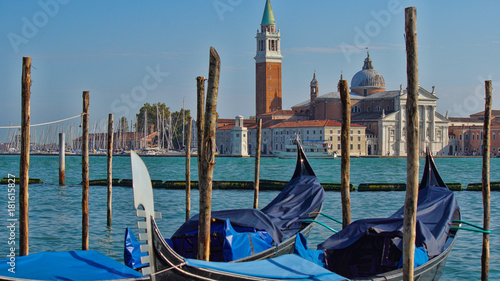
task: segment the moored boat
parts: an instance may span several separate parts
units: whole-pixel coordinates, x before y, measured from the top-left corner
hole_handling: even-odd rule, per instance
[[[291,179],[277,196],[265,207],[260,210],[252,209],[235,209],[212,212],[210,261],[234,261],[238,262],[265,259],[293,252],[296,234],[301,233],[307,237],[313,226],[315,219],[319,216],[324,198],[324,191],[306,157],[299,143],[297,146],[297,160],[294,174]],[[195,215],[183,224],[168,241],[169,245],[180,255],[185,258],[193,258],[197,257],[198,215]],[[149,183],[140,183],[137,179],[133,179],[134,191],[141,185],[146,185]],[[139,169],[133,164],[133,169]],[[134,161],[143,161],[139,159]]]

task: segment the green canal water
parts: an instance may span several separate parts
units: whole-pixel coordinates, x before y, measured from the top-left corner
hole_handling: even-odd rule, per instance
[[[44,184],[29,185],[30,230],[30,253],[81,249],[81,157],[73,156],[66,157],[66,186],[58,187],[58,156],[31,156],[30,161],[30,177],[43,179]],[[90,186],[90,248],[101,252],[119,261],[123,261],[123,240],[126,227],[136,228],[137,220],[134,209],[132,189],[125,187],[113,187],[113,227],[106,227],[106,187]],[[480,280],[482,234],[461,231],[451,254],[448,259],[442,280]],[[406,181],[406,158],[351,158],[351,183],[357,186],[361,183],[402,183]],[[404,192],[351,192],[351,210],[353,219],[389,216],[404,203]],[[182,190],[154,189],[155,209],[162,212],[163,218],[158,223],[163,234],[168,238],[185,219],[184,194]],[[480,182],[482,160],[478,158],[436,158],[435,162],[444,181],[461,183],[465,188],[468,183]],[[253,181],[254,159],[217,157],[214,174],[214,180],[234,180]],[[185,180],[185,159],[176,157],[144,157],[152,179],[167,180]],[[500,192],[492,192],[492,202],[490,280],[500,280],[500,223],[497,215],[500,211]],[[214,190],[212,202],[214,210],[233,208],[252,208],[253,191],[228,191]],[[462,191],[456,193],[464,220],[482,225],[482,192]],[[262,158],[261,163],[261,179],[289,180],[293,172],[295,159]],[[340,159],[310,159],[311,164],[321,182],[340,182]],[[3,221],[0,226],[0,259],[9,253],[8,208],[7,185],[0,185],[0,217]],[[0,155],[0,178],[11,174],[19,177],[19,155]],[[131,179],[130,157],[113,157],[113,178]],[[337,218],[341,218],[340,192],[327,192],[323,212]],[[106,177],[106,157],[90,157],[90,179],[102,179]],[[311,249],[332,234],[317,224],[308,238]],[[491,162],[491,181],[500,181],[500,158],[493,158]],[[263,207],[277,195],[276,191],[261,192],[259,206]],[[192,194],[193,212],[197,212],[198,193],[194,190]],[[196,158],[192,158],[192,180],[197,179]],[[339,225],[323,219],[321,220],[336,229],[340,229]]]

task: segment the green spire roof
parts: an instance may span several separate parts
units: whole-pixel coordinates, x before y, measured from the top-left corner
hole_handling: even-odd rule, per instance
[[[266,0],[266,4],[262,20],[261,25],[274,25],[276,24],[275,21],[271,5],[270,0]]]

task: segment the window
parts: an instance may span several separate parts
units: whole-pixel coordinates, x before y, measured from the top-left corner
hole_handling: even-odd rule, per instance
[[[339,149],[341,149],[341,144],[338,144],[337,149],[341,150]]]
[[[358,137],[358,141],[361,141],[361,137],[359,135]]]
[[[495,140],[495,133],[493,131],[492,135],[492,139]]]
[[[338,141],[341,141],[341,137],[339,135],[338,137]]]
[[[390,107],[391,106],[387,105],[386,110],[389,111],[390,111]]]
[[[354,113],[361,112],[361,108],[358,106],[352,106],[351,111],[352,112]]]
[[[333,141],[333,136],[330,136],[330,141]]]
[[[362,145],[358,144],[358,150],[361,150],[361,146]]]
[[[341,131],[339,130],[336,132],[339,134],[341,134]]]
[[[361,132],[362,131],[358,130],[358,134],[361,134]]]
[[[353,144],[350,144],[350,149],[353,150]]]
[[[371,109],[369,105],[367,108],[367,112],[370,112]]]
[[[376,106],[375,108],[375,112],[379,112],[382,111],[380,106]]]

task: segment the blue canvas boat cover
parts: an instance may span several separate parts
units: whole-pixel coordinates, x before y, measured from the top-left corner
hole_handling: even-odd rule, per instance
[[[105,255],[95,251],[92,250],[88,251],[43,252],[15,258],[15,262],[11,264],[9,259],[0,261],[0,279],[8,278],[17,279],[46,280],[112,280],[141,278],[145,276]],[[12,270],[11,265],[15,265]]]
[[[260,278],[266,279],[289,280],[297,280],[338,281],[347,279],[320,266],[298,256],[294,254],[289,254],[275,258],[263,260],[237,263],[210,262],[191,259],[186,259],[187,265],[191,266],[216,270]]]
[[[141,257],[147,255],[146,251],[144,253],[140,251],[140,247],[141,243],[137,240],[131,229],[128,226],[126,229],[125,236],[124,261],[127,266],[133,269],[141,268],[147,266],[147,264],[141,264]]]
[[[389,218],[380,218],[366,219],[355,221],[338,233],[332,236],[322,243],[317,248],[325,251],[325,260],[328,269],[347,277],[360,277],[369,276],[397,268],[402,252],[402,242],[404,207],[402,207]],[[426,251],[429,259],[443,252],[454,215],[458,208],[458,204],[453,192],[448,189],[439,175],[431,156],[427,155],[425,168],[420,187],[417,205],[416,246]]]

